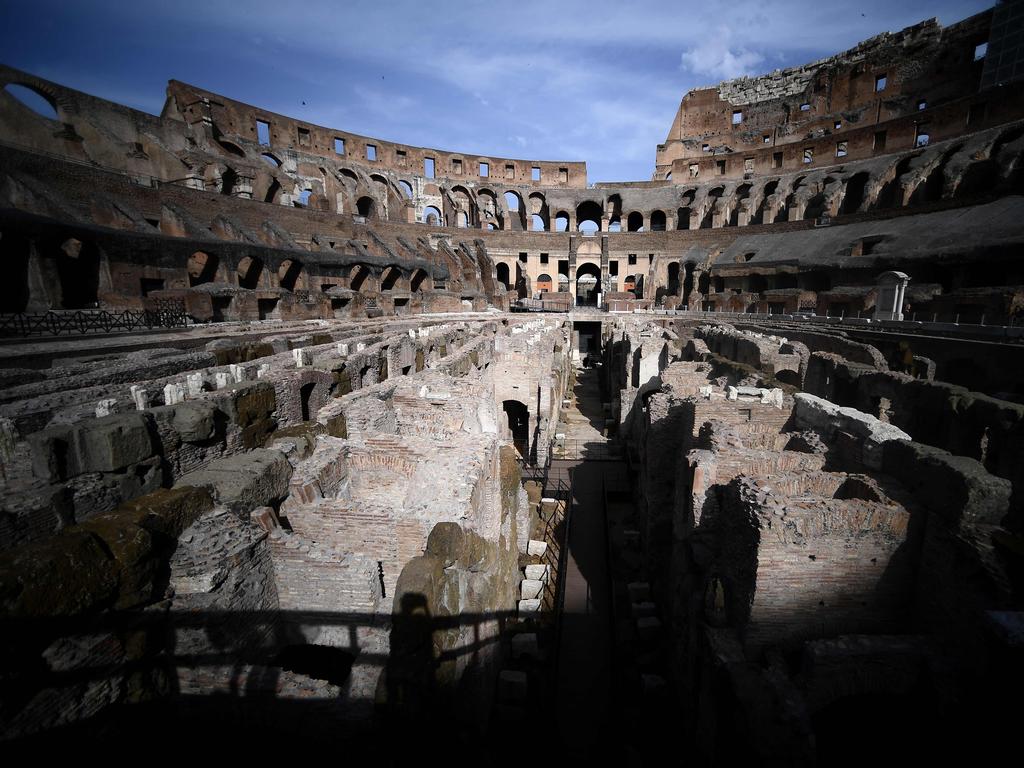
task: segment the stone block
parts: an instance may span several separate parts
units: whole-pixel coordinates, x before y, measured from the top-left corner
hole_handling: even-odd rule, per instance
[[[250,519],[263,530],[269,533],[281,527],[276,513],[272,507],[261,507],[252,511],[250,515]]]
[[[203,513],[212,509],[215,504],[211,495],[205,488],[186,486],[167,489],[160,489],[125,503],[116,510],[123,520],[143,528],[166,542],[174,542],[182,532],[196,521]]]
[[[550,568],[547,564],[540,565],[534,564],[525,566],[525,578],[531,580],[538,580],[546,584],[550,575]]]
[[[174,405],[184,401],[185,395],[184,389],[180,383],[168,383],[163,390],[164,405]]]
[[[530,539],[528,543],[527,552],[528,555],[542,557],[547,552],[547,543],[542,541]]]
[[[528,693],[528,679],[525,672],[513,670],[502,670],[499,675],[498,686],[498,697],[500,702],[507,703],[522,702],[526,700]]]
[[[645,642],[653,642],[657,640],[661,634],[662,624],[658,617],[649,616],[640,618],[636,620],[636,625],[638,637]]]
[[[77,454],[80,472],[108,472],[120,470],[149,458],[156,453],[155,444],[150,427],[151,418],[147,414],[137,412],[112,416],[76,425],[74,431],[75,450]]]
[[[522,601],[537,599],[541,597],[544,587],[544,582],[539,580],[525,579],[520,582],[520,596]]]
[[[216,424],[215,420],[216,408],[212,403],[201,401],[194,401],[180,404],[175,407],[171,422],[174,429],[179,435],[182,441],[190,443],[197,443],[206,441],[214,437],[216,433]]]
[[[200,470],[186,474],[179,480],[179,485],[209,488],[215,500],[238,514],[248,515],[255,508],[274,505],[286,496],[292,468],[284,454],[277,450],[258,449],[242,454],[218,459]]]
[[[655,616],[657,615],[657,607],[655,603],[648,601],[633,603],[631,605],[631,611],[634,618],[639,618]]]
[[[117,403],[117,399],[110,398],[108,399],[103,399],[98,402],[95,411],[95,416],[98,418],[102,418],[110,415],[113,413]]]
[[[535,598],[533,599],[523,599],[518,602],[518,611],[520,615],[527,615],[539,613],[541,608],[541,600]]]
[[[638,603],[650,600],[650,588],[648,582],[631,582],[627,587],[631,603]]]
[[[540,659],[541,655],[538,644],[538,639],[536,633],[518,633],[513,636],[510,643],[511,649],[511,655],[513,659],[519,659],[525,657]]]

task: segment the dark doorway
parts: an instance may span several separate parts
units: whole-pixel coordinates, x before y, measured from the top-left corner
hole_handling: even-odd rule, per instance
[[[511,434],[513,443],[517,451],[524,460],[529,460],[529,413],[525,404],[515,400],[504,400],[502,407],[507,419],[507,424]]]
[[[315,381],[301,386],[300,391],[301,415],[302,421],[306,422],[310,420],[310,401],[315,385]]]

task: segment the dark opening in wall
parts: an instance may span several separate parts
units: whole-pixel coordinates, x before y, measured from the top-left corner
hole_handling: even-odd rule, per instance
[[[873,143],[873,150],[877,152],[885,150],[886,146],[887,132],[883,130],[875,132]]]
[[[237,269],[238,283],[241,288],[254,289],[258,287],[263,270],[263,264],[262,260],[256,257],[245,256],[240,260]]]
[[[336,686],[343,686],[349,678],[355,657],[343,649],[331,646],[311,645],[291,645],[282,649],[275,658],[274,663],[286,671],[324,681]]]
[[[489,163],[485,162],[479,162],[479,176],[485,178],[489,176]]]
[[[315,387],[315,381],[301,386],[300,391],[300,397],[301,417],[302,421],[306,422],[310,420],[311,416],[310,407],[310,399]]]
[[[4,231],[0,237],[0,257],[5,269],[4,280],[0,281],[0,313],[20,313],[26,310],[30,297],[28,274],[30,244],[28,239]]]
[[[366,159],[369,161],[376,161],[377,157],[377,149],[376,145],[370,144],[366,144]]]
[[[258,318],[261,320],[271,319],[276,317],[277,306],[279,300],[275,298],[268,299],[257,299]]]
[[[214,296],[211,301],[212,305],[212,318],[213,322],[224,322],[231,308],[232,298],[225,296]]]
[[[336,154],[341,155],[345,155],[345,141],[343,138],[335,137],[334,140],[334,150]]]
[[[883,73],[875,76],[875,92],[880,92],[886,89],[887,83],[887,77],[885,73]]]
[[[783,165],[783,152],[774,152],[772,156],[772,167],[777,169],[781,169]]]
[[[68,238],[56,250],[57,269],[62,297],[62,307],[66,309],[78,309],[98,307],[99,272],[99,250],[94,244],[80,241],[74,238]]]
[[[140,278],[140,285],[141,295],[145,298],[150,292],[155,291],[164,290],[165,282],[163,279],[153,278]]]
[[[301,127],[297,128],[298,140],[298,144],[303,147],[309,147],[311,143],[310,133],[308,129],[307,129]]]
[[[535,166],[531,168],[531,180],[540,182],[541,178],[541,169]]]

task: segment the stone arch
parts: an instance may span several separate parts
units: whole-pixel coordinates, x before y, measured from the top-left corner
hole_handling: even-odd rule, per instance
[[[396,266],[389,266],[383,271],[381,278],[380,290],[383,292],[393,290],[402,276],[401,270]]]
[[[372,219],[376,217],[376,203],[372,197],[364,195],[357,200],[356,204],[357,214],[367,219]]]
[[[431,290],[431,282],[429,276],[425,270],[421,268],[417,268],[413,273],[410,280],[410,288],[411,292],[419,292]]]
[[[280,263],[278,271],[279,286],[287,291],[294,291],[298,281],[303,271],[303,266],[302,262],[296,259],[286,259]]]
[[[576,225],[577,231],[584,232],[591,232],[600,231],[603,213],[603,210],[600,204],[593,200],[586,200],[577,205],[576,212]],[[583,226],[588,223],[590,226]]]
[[[550,217],[546,199],[543,194],[534,192],[530,194],[528,199],[529,211],[531,218],[531,230],[536,231],[548,231],[550,228]]]
[[[23,82],[12,82],[4,86],[5,93],[23,107],[29,110],[39,117],[58,122],[60,118],[57,100],[51,95],[34,85]]]
[[[643,214],[638,211],[633,211],[628,214],[627,219],[627,232],[641,232],[644,230],[643,221]]]
[[[500,261],[496,266],[496,277],[498,282],[504,286],[507,291],[511,287],[510,280],[510,270],[508,264]]]
[[[651,231],[665,231],[667,218],[664,211],[658,210],[651,211],[650,222],[650,227]]]
[[[238,263],[236,272],[239,286],[248,289],[255,289],[259,287],[264,267],[263,262],[260,258],[253,256],[244,256]]]
[[[368,285],[367,279],[370,275],[370,271],[364,264],[356,264],[351,267],[349,274],[349,288],[354,291],[358,292],[362,292]]]
[[[216,280],[219,267],[219,259],[215,256],[202,251],[196,251],[189,258],[187,264],[188,281],[190,287],[212,282]]]
[[[434,226],[443,226],[443,220],[441,212],[436,206],[426,206],[423,211],[422,219],[424,223]]]

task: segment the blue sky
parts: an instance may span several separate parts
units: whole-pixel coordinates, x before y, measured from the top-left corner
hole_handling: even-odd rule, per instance
[[[433,3],[380,0],[206,2],[133,0],[0,0],[0,61],[66,85],[146,111],[160,112],[167,80],[178,79],[277,112],[335,128],[419,146],[535,160],[586,160],[591,181],[650,179],[656,144],[664,140],[680,99],[688,89],[744,74],[756,74],[830,55],[878,33],[896,30],[934,16],[947,25],[990,7],[995,0],[862,0],[856,3],[827,0],[619,1],[605,4],[591,0]]]

